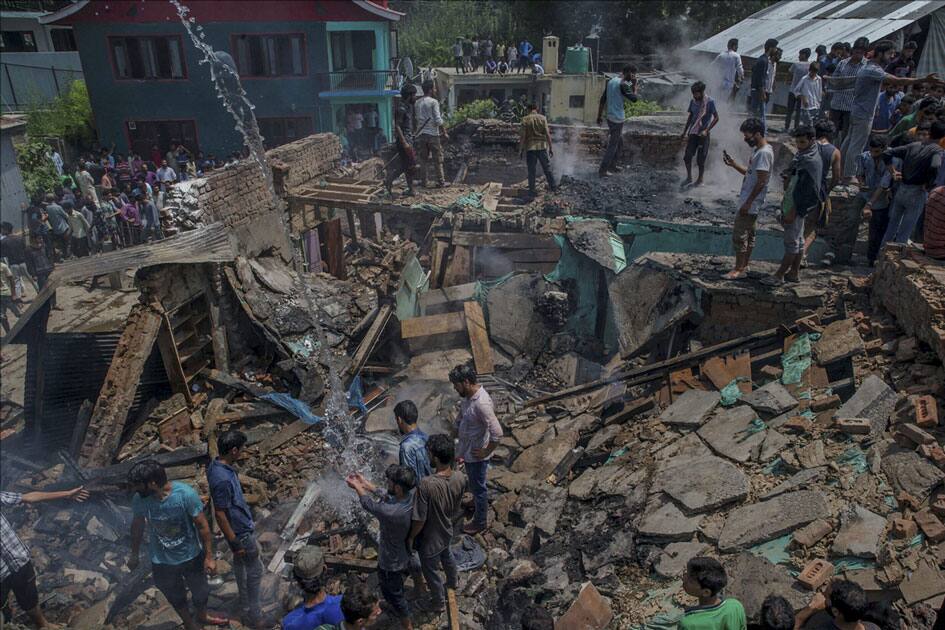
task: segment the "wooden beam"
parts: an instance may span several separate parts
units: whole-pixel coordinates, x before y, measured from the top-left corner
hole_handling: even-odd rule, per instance
[[[303,518],[314,503],[318,495],[320,478],[310,482],[305,492],[280,535],[282,543],[267,567],[270,572],[275,573],[279,572],[284,565],[284,557],[295,538],[295,534]]]
[[[170,320],[166,312],[162,314],[163,323],[158,334],[157,343],[167,375],[173,391],[184,395],[188,405],[193,404],[188,383],[174,339]]]
[[[482,309],[478,301],[468,301],[463,304],[467,329],[475,365],[478,374],[490,374],[495,372],[491,347]]]
[[[349,369],[349,373],[353,376],[358,375],[370,356],[387,325],[392,315],[393,311],[391,304],[387,304],[382,306],[367,332],[358,347],[352,359]]]
[[[459,612],[456,593],[454,589],[447,589],[447,611],[449,626],[449,630],[460,630]]]
[[[553,236],[521,233],[493,233],[453,231],[452,236],[452,245],[463,246],[491,247],[501,249],[544,249],[557,248],[557,244]]]
[[[347,279],[345,267],[343,250],[344,248],[340,217],[323,222],[317,227],[322,250],[322,259],[328,263],[328,273],[340,279]]]
[[[357,557],[345,554],[325,554],[324,559],[325,565],[334,569],[339,569],[347,571],[354,571],[363,573],[372,572],[377,570],[377,560],[362,559]]]
[[[502,190],[502,183],[491,182],[486,184],[482,194],[483,194],[482,205],[484,210],[488,213],[494,213],[496,210]]]
[[[348,223],[349,231],[352,242],[358,243],[358,239],[357,224],[355,220],[354,210],[350,208],[345,209],[345,210]]]
[[[264,456],[274,449],[280,446],[300,434],[316,426],[315,424],[309,424],[300,419],[298,419],[267,438],[259,445],[259,453]]]
[[[464,313],[455,312],[411,318],[401,321],[401,335],[404,339],[456,332],[466,330],[466,318]]]

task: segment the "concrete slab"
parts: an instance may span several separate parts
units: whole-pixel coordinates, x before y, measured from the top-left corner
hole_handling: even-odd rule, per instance
[[[864,343],[856,327],[855,321],[851,319],[837,320],[825,327],[820,339],[811,347],[819,365],[825,365],[838,360],[865,353]]]
[[[520,490],[518,499],[510,512],[516,515],[526,524],[532,524],[543,533],[549,536],[554,535],[557,530],[558,521],[567,499],[567,488],[552,486],[541,480],[524,485]]]
[[[786,568],[774,564],[766,559],[744,551],[725,563],[729,581],[725,590],[726,596],[736,598],[742,603],[749,623],[758,622],[763,601],[769,595],[773,593],[785,597],[796,611],[806,605],[810,597],[809,592],[802,590]]]
[[[713,411],[720,401],[720,393],[700,390],[689,390],[676,399],[659,417],[660,421],[668,425],[684,428],[698,428],[706,416]]]
[[[882,456],[881,469],[896,492],[905,492],[921,500],[928,496],[931,490],[945,479],[945,473],[914,451],[907,451],[897,446],[894,446]]]
[[[765,431],[749,432],[758,414],[750,407],[742,405],[731,408],[718,410],[708,422],[698,429],[697,433],[716,453],[742,463],[749,461],[758,453],[765,439]]]
[[[823,476],[828,468],[819,466],[818,468],[811,468],[800,471],[765,493],[760,495],[760,499],[765,500],[784,493],[809,485]]]
[[[876,558],[882,537],[886,527],[886,519],[861,506],[857,505],[841,513],[841,526],[831,549],[832,553],[839,556],[851,556],[867,558]]]
[[[875,438],[881,435],[888,425],[889,417],[896,405],[899,396],[882,378],[872,373],[861,384],[853,396],[834,413],[834,418],[867,418],[871,421],[872,430],[870,435]]]
[[[753,407],[756,411],[770,415],[779,415],[792,409],[797,405],[797,401],[779,381],[773,381],[753,391],[742,398],[743,402]]]
[[[638,527],[638,534],[644,537],[667,541],[678,540],[689,540],[698,530],[702,516],[688,517],[666,496],[654,496],[648,501],[644,511],[644,515]]]
[[[718,545],[720,552],[731,552],[746,548],[779,537],[819,518],[825,518],[830,512],[824,495],[818,491],[802,490],[783,494],[768,500],[739,507],[729,513],[722,530]]]
[[[577,431],[567,431],[550,440],[546,440],[532,446],[521,453],[512,464],[511,471],[521,473],[531,473],[539,477],[543,478],[550,474],[565,455],[577,444],[579,437]]]
[[[701,513],[711,511],[726,505],[743,500],[748,494],[748,480],[738,467],[718,457],[711,456],[695,459],[683,459],[659,471],[655,476],[650,489],[650,493],[666,493],[691,513]]]

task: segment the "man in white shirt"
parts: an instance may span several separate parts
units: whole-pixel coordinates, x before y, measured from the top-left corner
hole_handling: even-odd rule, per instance
[[[162,160],[161,164],[156,173],[157,179],[161,192],[166,192],[169,186],[176,182],[177,176],[175,172],[168,164],[167,160]]]
[[[797,86],[797,97],[800,108],[799,118],[801,125],[812,126],[819,115],[823,93],[822,79],[819,74],[820,64],[816,61],[809,64],[808,69],[808,74],[801,79]]]
[[[800,114],[801,104],[797,89],[801,80],[807,75],[809,68],[809,60],[811,53],[810,48],[804,48],[798,52],[799,61],[792,64],[792,80],[788,97],[787,112],[785,120],[785,132],[791,128],[792,115],[794,119],[794,129],[796,129],[800,123]]]
[[[428,166],[435,165],[438,188],[450,185],[445,181],[441,140],[449,140],[444,124],[440,109],[440,104],[433,96],[434,84],[432,80],[423,81],[422,88],[425,95],[415,102],[416,145],[418,154],[421,186],[426,187]]]
[[[738,38],[733,38],[728,41],[727,51],[719,54],[712,64],[718,75],[718,89],[717,94],[722,95],[730,102],[734,101],[739,88],[744,78],[744,71],[741,58],[737,51],[739,42]]]
[[[733,244],[735,252],[735,268],[722,277],[732,280],[739,279],[747,274],[749,262],[755,241],[755,226],[759,212],[764,204],[771,172],[774,162],[774,152],[765,139],[763,122],[757,118],[747,118],[740,127],[744,140],[753,150],[748,166],[743,166],[735,161],[727,152],[723,150],[723,162],[744,176],[739,198],[739,205],[733,227]]]

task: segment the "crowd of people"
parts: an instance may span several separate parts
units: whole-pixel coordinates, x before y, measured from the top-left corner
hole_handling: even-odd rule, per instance
[[[283,630],[359,630],[372,626],[383,611],[403,628],[412,629],[415,610],[436,614],[446,609],[448,590],[457,588],[457,563],[450,546],[459,533],[474,535],[488,528],[489,499],[486,487],[490,458],[503,436],[490,396],[468,364],[450,370],[449,379],[461,400],[457,442],[447,434],[426,435],[420,428],[417,404],[405,399],[394,406],[393,419],[401,436],[397,463],[386,467],[383,485],[376,485],[360,472],[352,472],[345,480],[366,513],[377,520],[379,530],[377,586],[374,591],[362,577],[351,575],[340,594],[327,592],[332,576],[320,547],[308,544],[291,556],[293,589],[280,624]],[[230,551],[239,599],[230,614],[252,629],[274,625],[262,612],[260,584],[264,572],[256,525],[239,478],[239,462],[244,458],[248,437],[234,428],[216,437],[217,455],[206,468],[210,502],[206,506],[195,489],[186,483],[170,480],[164,466],[152,459],[137,462],[127,474],[133,514],[128,569],[137,569],[145,531],[153,581],[189,630],[228,623],[228,617],[208,610],[210,576],[218,570],[209,516],[211,512]],[[888,603],[870,603],[859,584],[837,579],[812,597],[808,605],[796,613],[788,601],[776,593],[765,599],[757,622],[748,625],[742,602],[724,595],[729,576],[718,560],[703,555],[689,560],[682,581],[684,591],[698,603],[685,609],[677,622],[679,630],[777,630],[841,628],[855,630],[900,630],[898,615]],[[10,591],[38,628],[53,627],[42,614],[30,553],[5,517],[0,516],[4,600]],[[0,493],[4,507],[58,499],[86,500],[90,493],[81,487],[59,492]],[[535,604],[522,614],[523,630],[554,630],[553,617]],[[473,495],[472,518],[463,524],[463,495],[467,490]],[[405,588],[410,577],[413,589]]]
[[[488,74],[500,74],[523,73],[529,69],[535,74],[543,74],[541,54],[526,37],[519,42],[495,43],[488,37],[471,36],[473,37],[457,37],[451,48],[456,73],[473,73],[481,70]]]
[[[777,272],[763,281],[772,286],[799,281],[799,270],[819,228],[830,220],[831,207],[829,193],[836,186],[857,185],[857,210],[869,226],[867,261],[872,267],[883,243],[923,243],[928,256],[945,258],[945,83],[935,74],[915,78],[915,42],[907,42],[899,52],[888,39],[872,43],[863,36],[851,44],[837,42],[828,53],[824,46],[816,47],[814,61],[810,48],[801,49],[791,71],[790,95],[784,130],[792,135],[797,152],[790,166],[781,174],[785,189],[779,220],[784,228],[784,256]],[[735,267],[725,277],[735,280],[746,276],[755,240],[755,223],[765,203],[774,164],[774,152],[766,137],[772,132],[766,115],[774,89],[776,66],[782,55],[777,39],[769,39],[752,68],[747,104],[750,116],[738,129],[753,152],[745,165],[723,151],[723,162],[744,176],[733,228]],[[688,137],[684,159],[687,174],[683,187],[702,185],[710,129],[720,120],[715,105],[702,81],[693,85],[688,119],[683,134]],[[713,62],[718,93],[731,106],[744,79],[737,38]],[[700,175],[693,183],[690,160],[696,156]]]
[[[67,167],[58,151],[51,151],[49,157],[60,181],[52,190],[37,194],[24,209],[25,230],[17,235],[11,223],[4,221],[0,235],[0,323],[5,332],[9,330],[7,311],[19,318],[19,307],[25,300],[25,285],[30,284],[38,293],[45,285],[56,263],[74,258],[164,239],[160,213],[167,193],[176,184],[242,159],[237,151],[222,162],[212,154],[194,153],[181,143],[174,140],[164,154],[155,144],[146,160],[137,153],[126,155],[116,153],[113,147],[80,156],[72,169]]]

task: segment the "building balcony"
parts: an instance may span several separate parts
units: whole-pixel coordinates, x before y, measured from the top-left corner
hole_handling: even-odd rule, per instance
[[[400,85],[400,77],[396,70],[346,70],[318,74],[319,84],[323,89],[319,92],[319,96],[324,98],[339,97],[379,96],[392,96],[399,93]]]

